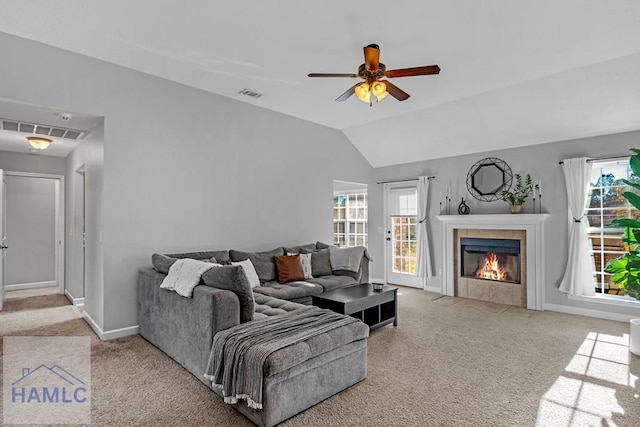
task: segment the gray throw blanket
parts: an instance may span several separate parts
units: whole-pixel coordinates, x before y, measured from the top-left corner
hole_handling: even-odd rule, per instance
[[[278,350],[342,326],[357,322],[354,318],[335,313],[329,310],[313,307],[267,318],[263,320],[244,323],[222,331],[215,335],[205,377],[212,381],[212,386],[222,391],[225,403],[234,404],[240,399],[245,399],[249,408],[262,409],[262,402],[264,364],[268,356]]]
[[[342,247],[340,248],[331,246],[333,247],[329,247],[330,261],[332,270],[347,270],[358,273],[362,259],[365,254],[365,247],[361,246],[349,247]]]

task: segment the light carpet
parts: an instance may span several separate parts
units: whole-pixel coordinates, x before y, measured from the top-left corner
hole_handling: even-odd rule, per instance
[[[368,342],[368,375],[365,380],[285,422],[283,426],[591,426],[640,426],[640,358],[630,353],[628,347],[629,324],[560,313],[535,311],[466,299],[453,298],[408,288],[399,288],[399,327],[387,326],[372,332]],[[0,335],[92,335],[92,424],[102,426],[125,425],[248,426],[252,424],[226,404],[190,374],[139,335],[101,343],[82,319],[80,311],[72,306],[28,310],[28,302],[22,302],[20,312],[0,312]]]

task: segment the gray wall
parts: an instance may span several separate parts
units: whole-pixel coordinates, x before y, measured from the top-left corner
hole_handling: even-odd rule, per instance
[[[67,158],[65,190],[66,198],[65,212],[66,218],[65,285],[68,293],[74,298],[84,298],[85,309],[98,324],[102,325],[104,321],[104,281],[103,274],[104,268],[102,243],[100,237],[103,221],[102,201],[103,197],[103,158],[104,120],[88,134],[79,145]],[[83,220],[83,201],[85,206],[86,248],[85,258],[86,272],[83,268],[82,230]],[[78,173],[79,168],[84,170],[84,176]],[[87,286],[84,286],[83,271],[86,281]]]
[[[332,196],[334,179],[359,182],[371,182],[372,168],[341,132],[140,73],[5,34],[0,34],[0,50],[4,55],[0,65],[0,91],[5,98],[72,111],[87,112],[105,117],[103,138],[97,137],[91,155],[95,162],[96,181],[91,184],[95,207],[92,236],[95,251],[91,266],[97,277],[103,276],[103,283],[88,282],[85,291],[85,310],[104,331],[137,325],[136,277],[138,268],[150,265],[150,255],[155,252],[226,248],[255,250],[332,238]],[[100,250],[105,264],[100,265]],[[103,169],[101,183],[98,170]]]
[[[7,244],[9,248],[6,254],[6,285],[16,285],[40,282],[55,282],[55,180],[20,176],[6,176],[7,192]]]
[[[508,203],[502,201],[482,202],[473,198],[466,189],[466,176],[473,163],[486,157],[497,157],[508,163],[514,173],[530,174],[537,180],[542,179],[543,199],[543,211],[552,215],[545,223],[545,244],[546,279],[545,298],[547,303],[634,315],[631,309],[568,300],[558,289],[566,264],[568,249],[567,241],[568,223],[565,182],[559,161],[566,158],[585,157],[595,158],[616,155],[630,155],[629,148],[640,146],[640,132],[625,133],[538,145],[413,163],[399,166],[374,169],[375,181],[381,181],[416,177],[422,174],[437,176],[430,187],[429,225],[431,229],[430,240],[435,270],[439,276],[428,279],[428,284],[438,286],[442,284],[441,263],[441,242],[440,223],[435,217],[439,212],[440,193],[450,184],[452,189],[451,214],[457,213],[457,206],[463,196],[471,208],[471,214],[486,214],[509,213]],[[369,185],[370,252],[375,260],[383,260],[384,242],[383,235],[376,231],[378,227],[384,227],[382,185]],[[372,277],[383,278],[384,273],[382,261],[372,264]],[[523,207],[523,212],[532,213],[532,203],[530,198]]]

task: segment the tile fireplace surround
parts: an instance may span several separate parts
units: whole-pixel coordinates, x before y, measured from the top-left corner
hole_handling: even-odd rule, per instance
[[[470,297],[488,300],[489,287],[496,296],[494,301],[520,306],[525,306],[529,309],[538,310],[544,310],[544,222],[550,214],[492,214],[490,215],[442,215],[437,217],[441,224],[443,270],[443,294],[451,296]],[[473,279],[465,279],[459,284],[456,275],[460,268],[459,255],[459,239],[463,236],[489,237],[495,233],[496,238],[510,237],[521,240],[522,244],[521,252],[522,256],[522,285],[501,285],[492,281],[484,284],[487,291],[484,297],[478,289],[472,291],[467,282],[478,282]],[[505,292],[509,294],[508,288],[513,289],[512,296],[505,297]],[[456,295],[456,284],[460,285],[460,294]]]

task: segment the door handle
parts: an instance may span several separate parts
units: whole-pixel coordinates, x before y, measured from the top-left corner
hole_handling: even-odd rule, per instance
[[[0,249],[8,249],[8,246],[6,245],[0,245]]]
[[[391,238],[389,237],[386,238],[387,241],[391,241]]]

